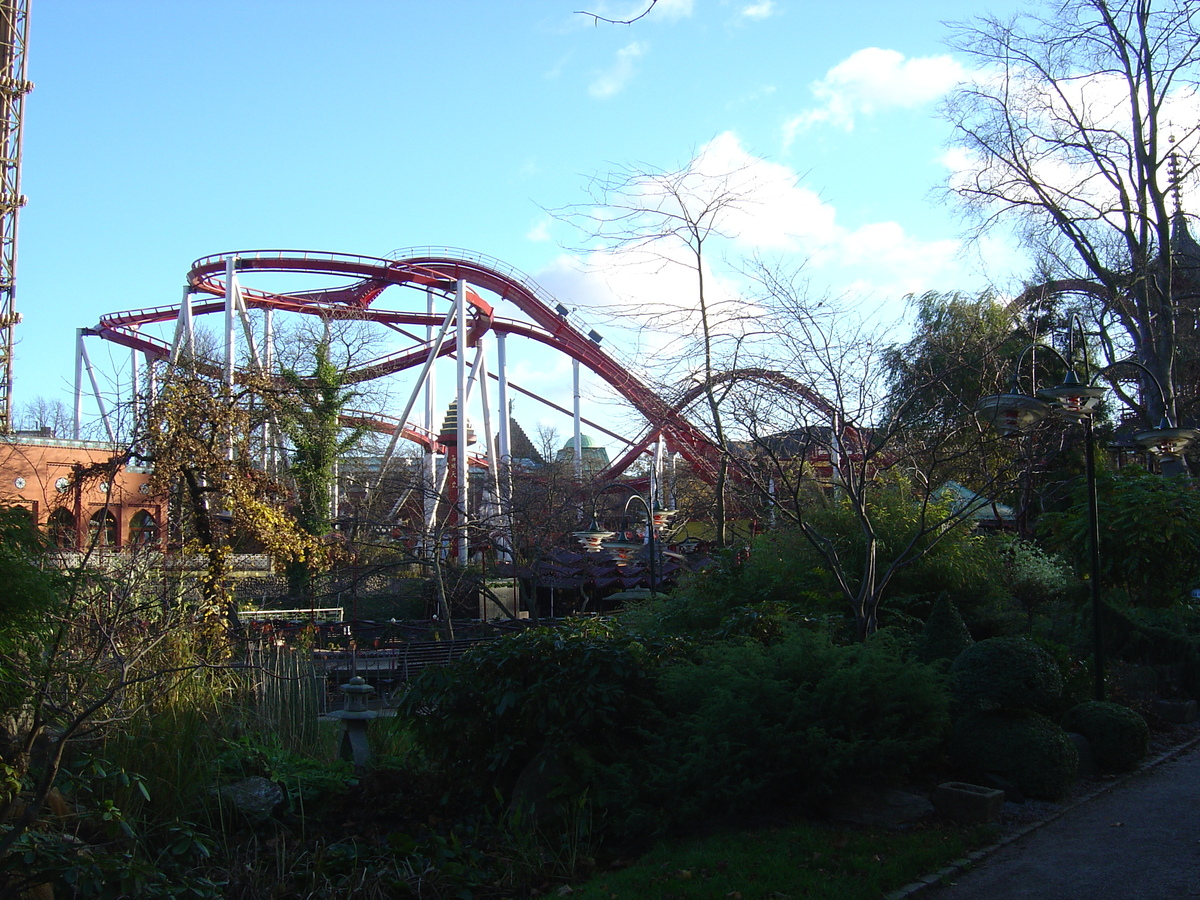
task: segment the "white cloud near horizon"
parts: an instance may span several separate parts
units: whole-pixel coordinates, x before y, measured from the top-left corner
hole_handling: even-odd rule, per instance
[[[598,99],[606,99],[615,95],[624,89],[636,73],[636,61],[647,52],[649,45],[641,41],[635,41],[618,50],[614,61],[610,68],[598,75],[592,82],[588,90],[591,97]]]
[[[695,177],[690,193],[705,204],[704,189],[726,191],[739,199],[725,207],[705,251],[707,288],[712,302],[724,307],[730,320],[753,309],[753,287],[741,269],[756,256],[803,268],[815,295],[853,296],[893,308],[898,319],[905,294],[976,287],[980,266],[962,260],[962,243],[954,237],[926,240],[911,233],[898,221],[865,222],[851,227],[840,222],[837,208],[804,183],[792,168],[751,155],[734,132],[725,132],[703,146],[685,168],[664,177]],[[648,350],[666,355],[688,328],[696,307],[696,273],[686,248],[662,240],[636,252],[602,243],[579,257],[564,255],[534,276],[555,296],[594,319],[602,333],[628,331],[620,343],[636,343],[641,359]],[[631,199],[647,208],[647,222],[668,207],[648,174],[641,193]]]
[[[898,51],[874,47],[869,47],[857,51],[828,71],[822,79],[809,86],[817,103],[788,120],[784,127],[784,145],[789,147],[799,134],[817,125],[827,125],[846,131],[853,131],[858,118],[893,109],[913,109],[936,101],[968,76],[967,70],[950,56],[908,58]]]

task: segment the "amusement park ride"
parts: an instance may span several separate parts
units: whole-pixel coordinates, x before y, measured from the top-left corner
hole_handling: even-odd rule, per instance
[[[652,501],[665,501],[660,485],[664,466],[680,458],[705,480],[714,480],[720,453],[705,433],[687,419],[687,410],[705,391],[699,384],[674,401],[667,401],[633,373],[629,365],[601,347],[602,337],[593,329],[576,328],[568,309],[522,273],[491,257],[459,250],[421,248],[394,252],[388,257],[291,250],[235,251],[204,257],[192,264],[180,303],[106,314],[93,326],[77,329],[73,444],[50,440],[43,449],[64,459],[34,463],[23,450],[23,469],[11,477],[17,497],[42,523],[65,479],[46,476],[43,468],[72,464],[69,452],[86,453],[81,440],[86,377],[111,449],[120,443],[114,415],[88,353],[86,338],[101,338],[131,351],[123,405],[136,423],[140,404],[153,400],[165,367],[185,363],[220,377],[229,388],[247,377],[278,378],[280,370],[275,343],[296,317],[323,322],[355,321],[383,336],[384,355],[355,363],[344,375],[344,385],[387,380],[392,394],[408,398],[395,415],[345,410],[342,423],[390,436],[369,490],[379,487],[402,438],[424,449],[423,468],[430,483],[438,483],[438,457],[444,458],[442,483],[455,515],[466,519],[468,466],[485,468],[492,496],[502,505],[511,492],[503,483],[512,462],[510,395],[521,392],[570,417],[576,476],[583,475],[581,367],[615,391],[645,422],[631,440],[590,421],[587,425],[622,442],[621,454],[602,472],[587,472],[596,483],[613,482],[640,459],[649,457]],[[30,0],[0,0],[0,435],[12,434],[13,329],[21,320],[15,304],[18,211],[25,201],[19,190],[24,96],[33,88],[25,73]],[[574,406],[568,410],[509,379],[509,337],[571,360]],[[811,406],[837,420],[820,395],[773,372],[745,370],[722,376],[770,382],[804,397]],[[448,399],[436,396],[437,374],[453,367],[450,431],[435,418]],[[75,522],[107,513],[113,494],[76,499]],[[268,422],[261,441],[266,469],[277,467],[285,447]],[[481,416],[487,452],[471,452],[468,417]],[[128,491],[138,515],[146,513],[146,484],[130,482]],[[195,338],[206,315],[218,323],[216,344]],[[137,529],[118,522],[116,544]],[[466,558],[466,529],[461,529],[456,556]],[[489,397],[489,380],[499,385],[495,404]],[[33,497],[31,479],[44,483]]]
[[[95,326],[78,330],[76,374],[76,438],[81,422],[86,376],[111,441],[118,437],[87,350],[87,338],[97,337],[130,349],[135,395],[154,395],[158,368],[190,360],[232,386],[252,373],[269,378],[278,374],[276,336],[287,329],[283,316],[361,323],[388,336],[387,353],[354,363],[343,376],[346,385],[399,378],[407,390],[407,400],[394,416],[347,411],[344,422],[391,436],[374,481],[379,485],[402,438],[423,448],[430,477],[436,477],[435,457],[446,456],[446,492],[461,516],[469,515],[457,486],[466,484],[468,465],[487,467],[496,498],[508,494],[499,481],[511,457],[509,399],[514,389],[534,398],[537,394],[509,381],[509,338],[532,342],[572,360],[574,405],[571,413],[575,466],[581,466],[581,366],[615,389],[646,421],[642,429],[598,480],[616,479],[640,457],[649,455],[657,468],[666,454],[678,454],[703,477],[715,471],[716,447],[683,414],[693,395],[676,404],[666,402],[602,346],[599,333],[583,333],[568,320],[568,310],[526,276],[492,258],[457,250],[422,248],[395,252],[390,258],[293,250],[236,251],[204,257],[191,265],[181,303],[103,315]],[[468,453],[468,415],[453,415],[456,433],[438,432],[439,402],[436,389],[438,363],[453,367],[452,410],[478,410],[486,437],[486,454]],[[219,350],[205,354],[196,337],[203,316],[218,320]],[[493,378],[499,387],[493,406],[487,386]]]

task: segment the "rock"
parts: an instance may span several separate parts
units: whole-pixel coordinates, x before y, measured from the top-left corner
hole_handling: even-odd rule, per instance
[[[867,826],[892,827],[915,821],[934,814],[935,810],[929,799],[921,795],[893,789],[878,789],[860,788],[831,802],[830,814],[835,820]]]
[[[260,776],[251,776],[229,785],[222,786],[215,791],[222,802],[254,822],[261,822],[270,817],[285,802],[285,795],[281,786],[267,778]]]
[[[957,822],[965,824],[987,824],[998,820],[1004,804],[1004,792],[994,788],[960,782],[949,782],[939,785],[933,796],[933,804],[940,815]]]
[[[1198,706],[1195,700],[1178,701],[1166,700],[1160,700],[1155,703],[1155,712],[1165,721],[1177,724],[1189,724],[1196,721],[1198,716]]]

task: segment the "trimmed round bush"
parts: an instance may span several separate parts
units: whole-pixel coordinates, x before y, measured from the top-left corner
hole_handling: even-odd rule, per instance
[[[1124,771],[1136,767],[1145,757],[1148,751],[1149,729],[1144,719],[1135,711],[1116,703],[1104,701],[1090,701],[1075,706],[1066,713],[1063,722],[1064,729],[1084,735],[1090,744],[1097,766],[1106,771]]]
[[[955,700],[967,710],[985,711],[1004,709],[1028,709],[1043,712],[1052,710],[1063,691],[1062,677],[1053,658],[1029,639],[1017,637],[999,637],[980,641],[968,647],[955,659],[950,669]]]
[[[1046,800],[1056,800],[1064,796],[1074,783],[1078,769],[1078,751],[1066,733],[1048,718],[1030,710],[1005,709],[970,712],[955,724],[950,744],[952,763],[963,778],[972,782],[986,781],[988,776],[997,776],[1011,783],[1026,796]]]

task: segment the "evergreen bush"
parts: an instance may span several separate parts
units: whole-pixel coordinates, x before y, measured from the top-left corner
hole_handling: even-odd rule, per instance
[[[1063,689],[1062,677],[1052,657],[1030,640],[1018,637],[1002,637],[983,640],[968,647],[956,658],[950,669],[955,700],[966,710],[1030,709],[1043,712],[1052,710]]]
[[[952,663],[973,641],[970,632],[954,604],[945,593],[941,593],[934,605],[916,644],[917,657],[923,662],[931,663],[941,659]]]
[[[1046,717],[1029,710],[1013,709],[997,709],[988,711],[974,711],[965,715],[955,724],[950,742],[951,759],[955,768],[965,780],[980,783],[997,776],[1012,784],[1025,796],[1054,801],[1065,795],[1074,782],[1078,768],[1078,752],[1066,732]]]
[[[1062,723],[1065,730],[1085,735],[1091,747],[1096,763],[1103,771],[1123,771],[1135,768],[1145,757],[1148,749],[1149,729],[1144,719],[1135,711],[1116,703],[1103,701],[1090,701],[1076,706],[1067,712]]]
[[[644,748],[610,770],[609,786],[625,833],[676,830],[704,820],[799,803],[817,803],[846,785],[895,783],[922,765],[942,743],[948,726],[949,697],[933,669],[907,660],[899,648],[882,635],[863,645],[835,646],[824,635],[797,631],[771,646],[748,640],[711,645],[693,659],[664,665],[657,678],[657,716],[647,725]]]
[[[450,666],[427,668],[414,678],[400,701],[395,726],[408,728],[428,760],[443,771],[457,773],[458,783],[467,791],[509,790],[524,767],[536,757],[548,754],[567,756],[620,754],[629,738],[646,690],[645,648],[628,635],[599,620],[586,620],[554,628],[533,628],[474,648]]]

